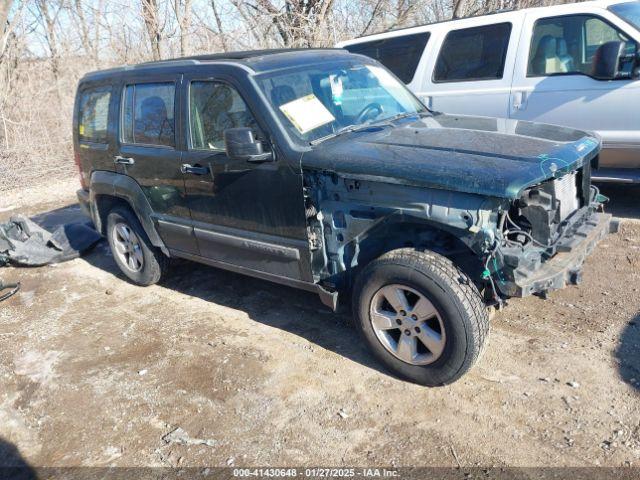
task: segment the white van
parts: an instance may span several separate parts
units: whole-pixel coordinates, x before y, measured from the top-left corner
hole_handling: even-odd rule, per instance
[[[603,0],[512,11],[391,31],[340,43],[339,47],[377,59],[391,70],[403,81],[432,109],[443,112],[519,119],[573,127],[578,129],[596,131],[603,139],[604,149],[600,157],[599,181],[640,182],[640,53],[640,1],[615,1]]]

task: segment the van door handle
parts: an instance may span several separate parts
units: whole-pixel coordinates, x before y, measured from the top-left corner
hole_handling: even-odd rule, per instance
[[[512,98],[512,107],[514,112],[526,109],[527,103],[528,92],[522,91],[514,92]]]
[[[209,173],[209,168],[198,165],[183,164],[181,167],[181,172],[184,174],[205,175]]]
[[[423,103],[429,110],[433,110],[433,97],[430,95],[424,95],[420,96],[420,98]]]
[[[135,164],[135,160],[133,158],[129,157],[123,157],[118,155],[114,157],[114,163],[117,164],[129,165],[133,165]]]

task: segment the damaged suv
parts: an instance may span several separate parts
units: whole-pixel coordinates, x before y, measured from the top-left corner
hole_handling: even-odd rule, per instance
[[[489,331],[488,306],[502,305],[507,298],[538,295],[579,282],[583,261],[599,240],[617,228],[611,216],[600,212],[604,199],[590,183],[591,169],[597,168],[600,140],[582,131],[513,120],[446,115],[429,111],[402,83],[375,60],[337,49],[230,53],[143,64],[87,74],[79,83],[74,116],[74,147],[81,178],[80,203],[109,242],[116,263],[127,277],[141,286],[157,283],[167,271],[171,257],[180,257],[319,293],[323,303],[336,310],[339,296],[352,299],[354,322],[376,357],[398,375],[425,385],[443,385],[459,379],[478,359]]]

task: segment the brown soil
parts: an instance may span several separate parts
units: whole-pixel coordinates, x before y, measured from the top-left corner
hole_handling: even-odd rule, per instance
[[[60,265],[33,269],[4,268],[0,274],[5,281],[20,279],[23,291],[0,306],[0,438],[16,446],[29,464],[40,466],[243,465],[323,465],[431,466],[482,465],[537,466],[640,465],[640,227],[637,189],[605,189],[613,198],[614,213],[626,216],[621,232],[604,240],[587,260],[583,284],[553,293],[547,301],[536,298],[514,300],[493,319],[489,345],[481,362],[456,385],[431,390],[396,379],[384,371],[363,346],[345,316],[329,313],[314,295],[190,263],[176,263],[171,276],[160,285],[143,289],[129,284],[118,271],[104,242],[86,257]],[[78,214],[78,208],[58,208],[73,201],[72,187],[57,190],[55,195],[14,197],[0,215],[0,220],[19,210],[25,213],[49,212],[42,219],[50,225]],[[186,445],[162,439],[178,426],[190,436]]]

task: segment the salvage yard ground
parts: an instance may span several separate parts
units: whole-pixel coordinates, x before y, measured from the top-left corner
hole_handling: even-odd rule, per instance
[[[1,268],[1,279],[22,281],[22,292],[0,305],[0,454],[19,456],[33,466],[205,466],[336,466],[340,465],[415,466],[499,465],[520,466],[640,466],[640,187],[608,187],[603,192],[612,197],[611,212],[624,219],[620,233],[604,240],[587,262],[582,285],[551,294],[547,301],[536,298],[514,300],[492,319],[492,331],[486,353],[475,369],[453,386],[429,389],[404,382],[387,374],[362,345],[346,314],[332,315],[312,294],[190,263],[176,261],[172,275],[159,285],[141,289],[124,280],[103,241],[88,256],[60,265],[31,269]],[[4,195],[0,221],[18,212],[36,215],[47,228],[80,215],[74,199],[75,182],[65,182],[39,189]]]

